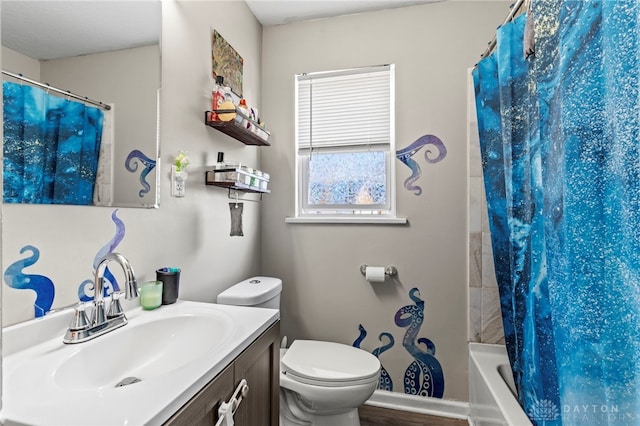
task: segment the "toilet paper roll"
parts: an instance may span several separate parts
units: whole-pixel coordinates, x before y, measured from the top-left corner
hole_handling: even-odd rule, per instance
[[[377,267],[367,266],[365,272],[365,276],[367,281],[372,282],[385,282],[385,267]]]

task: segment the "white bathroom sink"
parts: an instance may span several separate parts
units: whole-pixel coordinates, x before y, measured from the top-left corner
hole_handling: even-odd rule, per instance
[[[228,314],[213,311],[206,314],[179,314],[144,322],[136,321],[128,326],[95,339],[93,344],[77,344],[74,353],[53,369],[53,379],[55,384],[63,388],[74,389],[90,389],[113,388],[124,379],[128,378],[141,381],[160,376],[181,367],[206,353],[212,353],[224,346],[232,331],[233,324]]]
[[[3,329],[4,356],[3,363],[3,406],[0,419],[6,425],[139,425],[163,423],[278,318],[278,310],[179,301],[152,311],[144,311],[139,308],[127,312],[129,324],[87,342],[76,344],[64,344],[62,340],[67,322],[57,318],[58,314]],[[24,339],[25,333],[38,336],[51,335],[34,340],[28,344],[14,342]],[[46,321],[52,325],[56,330],[47,330]]]

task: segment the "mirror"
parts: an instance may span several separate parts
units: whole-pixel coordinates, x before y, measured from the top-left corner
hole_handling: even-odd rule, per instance
[[[0,3],[2,55],[2,69],[71,93],[112,106],[109,112],[97,106],[104,114],[100,161],[96,174],[98,178],[90,205],[128,207],[158,207],[159,157],[158,119],[161,70],[160,61],[161,5],[159,0],[120,1],[116,0],[81,1],[41,1],[4,0]],[[3,73],[3,81],[19,84],[32,85]],[[50,94],[54,93],[45,86],[40,89]],[[5,178],[8,174],[7,163],[5,159]]]

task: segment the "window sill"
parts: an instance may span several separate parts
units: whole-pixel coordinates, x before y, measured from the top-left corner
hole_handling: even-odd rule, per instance
[[[379,224],[404,225],[408,223],[408,219],[404,217],[341,217],[330,216],[330,217],[285,217],[285,223],[298,224]]]

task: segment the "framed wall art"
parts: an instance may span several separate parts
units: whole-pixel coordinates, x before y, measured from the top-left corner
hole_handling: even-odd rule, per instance
[[[243,59],[236,51],[216,30],[212,30],[211,38],[212,42],[211,48],[212,54],[212,73],[214,81],[217,76],[223,76],[225,85],[230,87],[233,93],[242,98],[243,84]]]

